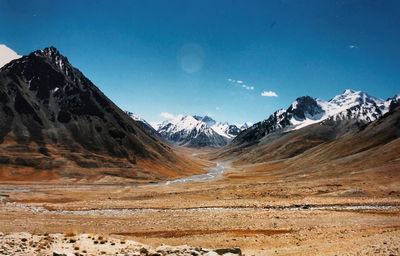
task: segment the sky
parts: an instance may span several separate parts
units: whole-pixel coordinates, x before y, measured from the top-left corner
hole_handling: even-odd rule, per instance
[[[49,46],[55,46],[64,55],[121,108],[132,112],[151,122],[182,114],[210,115],[217,120],[240,124],[247,121],[255,122],[263,120],[277,109],[288,107],[297,97],[307,95],[327,100],[348,88],[365,91],[372,95],[385,99],[400,92],[400,0],[292,0],[260,1],[214,0],[190,1],[180,0],[106,1],[0,0],[0,44],[6,45],[21,55]]]

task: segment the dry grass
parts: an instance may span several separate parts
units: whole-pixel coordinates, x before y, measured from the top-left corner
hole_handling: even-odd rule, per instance
[[[69,231],[64,232],[64,236],[67,237],[75,237],[78,233],[77,232],[72,230],[67,230]]]

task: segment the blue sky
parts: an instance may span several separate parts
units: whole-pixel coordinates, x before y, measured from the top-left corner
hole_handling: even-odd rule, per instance
[[[347,88],[365,91],[377,97],[386,98],[400,92],[400,1],[394,0],[323,0],[239,1],[233,0],[173,1],[117,1],[60,1],[40,0],[34,1],[0,0],[0,44],[5,44],[20,54],[26,54],[34,50],[53,45],[69,58],[70,62],[83,72],[121,108],[132,111],[150,121],[163,120],[159,113],[212,115],[216,120],[236,123],[261,121],[278,108],[286,107],[298,96],[309,95],[327,100]],[[260,96],[264,91],[266,96],[276,93],[278,97]]]

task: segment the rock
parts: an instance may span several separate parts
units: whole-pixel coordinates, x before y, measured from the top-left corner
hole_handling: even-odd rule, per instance
[[[205,254],[203,255],[206,256],[219,256],[219,254],[213,251],[211,251]]]
[[[220,249],[215,249],[214,251],[219,255],[223,255],[229,253],[239,255],[241,256],[242,254],[241,249],[239,248],[222,248]]]
[[[53,256],[67,256],[67,255],[63,253],[53,252]]]
[[[147,249],[143,247],[140,249],[140,253],[146,255],[150,254],[149,253],[148,249]]]

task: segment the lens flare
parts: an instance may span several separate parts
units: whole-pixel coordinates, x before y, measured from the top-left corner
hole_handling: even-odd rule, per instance
[[[185,44],[180,50],[178,56],[178,63],[182,70],[187,73],[191,74],[199,71],[202,69],[204,62],[204,53],[202,48],[199,44]]]

